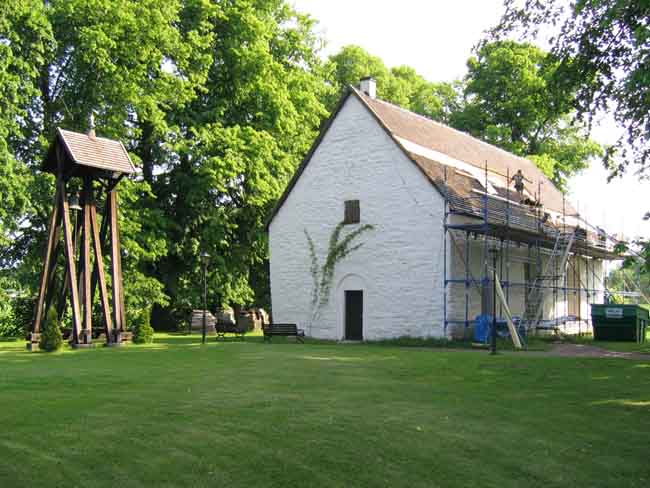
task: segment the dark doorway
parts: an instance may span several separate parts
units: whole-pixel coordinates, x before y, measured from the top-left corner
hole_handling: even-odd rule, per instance
[[[345,290],[345,339],[350,340],[363,340],[363,291],[359,290]]]

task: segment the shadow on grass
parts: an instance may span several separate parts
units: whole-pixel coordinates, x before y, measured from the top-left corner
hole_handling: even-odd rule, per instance
[[[190,335],[185,333],[159,333],[155,335],[154,344],[162,344],[170,346],[192,346],[201,345],[202,341],[202,334],[194,334]],[[247,343],[259,343],[263,342],[263,337],[257,334],[253,333],[246,335],[243,339],[233,334],[226,334],[226,338],[219,338],[215,335],[210,335],[206,336],[206,344]]]
[[[407,336],[391,339],[365,342],[364,344],[383,346],[405,347],[428,348],[454,349],[465,350],[487,350],[490,346],[486,344],[477,344],[470,340],[465,340],[438,338],[416,338]],[[550,341],[540,338],[534,337],[529,337],[526,346],[526,350],[531,351],[545,351],[550,349],[551,345]],[[497,338],[497,351],[515,351],[514,345],[509,339]]]

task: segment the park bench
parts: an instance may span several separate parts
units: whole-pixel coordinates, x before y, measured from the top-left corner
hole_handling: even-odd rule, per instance
[[[273,336],[292,336],[296,337],[296,340],[300,342],[304,342],[304,331],[298,328],[296,324],[284,323],[274,323],[272,324],[265,324],[263,327],[264,341],[271,341]]]

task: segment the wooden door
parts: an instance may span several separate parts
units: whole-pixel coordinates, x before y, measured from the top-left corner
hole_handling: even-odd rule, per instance
[[[359,290],[345,290],[345,340],[363,340],[363,291]]]

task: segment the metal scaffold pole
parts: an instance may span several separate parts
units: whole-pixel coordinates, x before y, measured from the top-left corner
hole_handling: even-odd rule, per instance
[[[448,224],[448,203],[447,194],[448,190],[447,185],[447,168],[445,165],[444,170],[444,190],[443,194],[444,202],[444,216],[443,224],[444,228],[443,237],[443,327],[445,338],[447,335],[447,326],[448,322],[447,313],[447,287],[448,283],[447,276],[447,240],[449,235]]]

